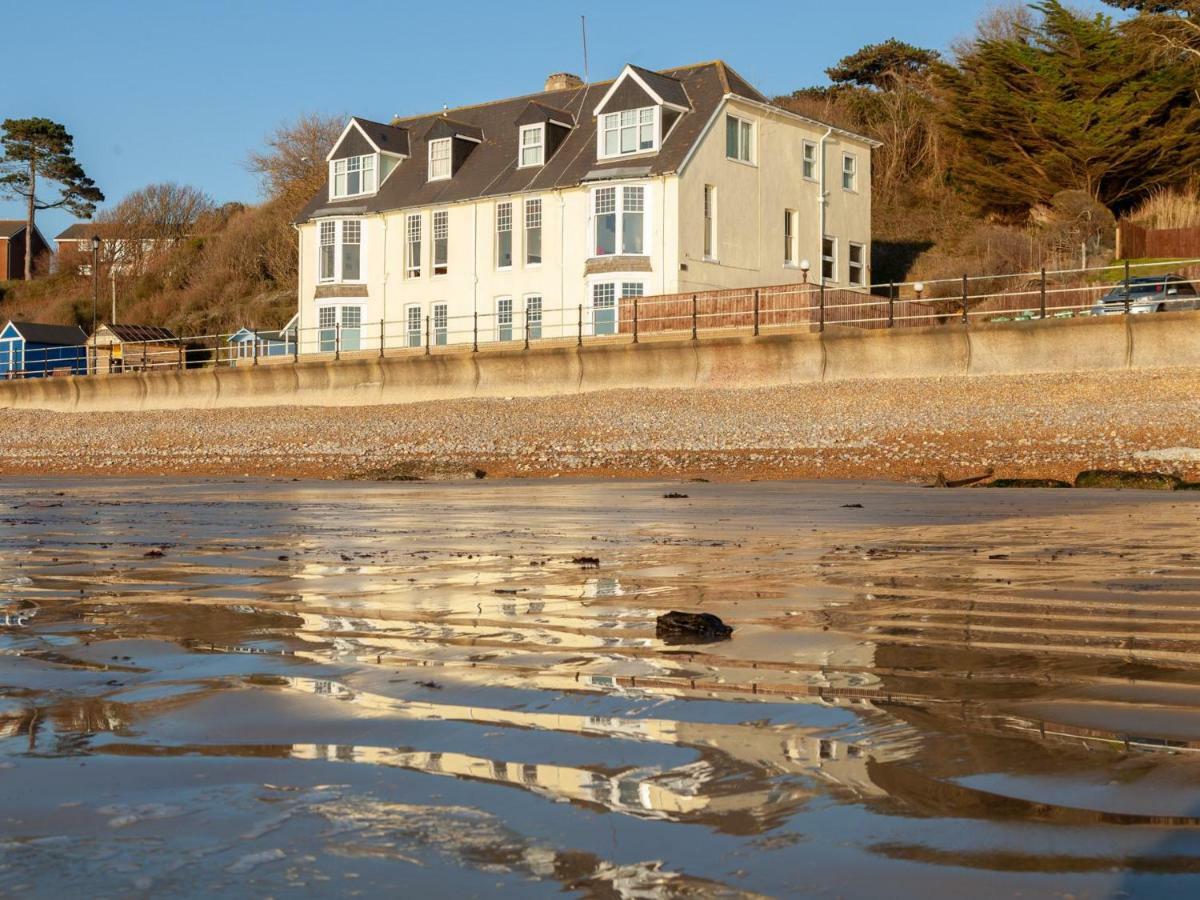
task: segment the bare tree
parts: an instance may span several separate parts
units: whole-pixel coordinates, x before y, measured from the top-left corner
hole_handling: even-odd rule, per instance
[[[288,206],[297,208],[312,198],[321,187],[328,175],[325,158],[345,126],[345,116],[310,113],[301,116],[293,122],[280,125],[268,138],[266,149],[250,153],[247,162],[248,169],[259,178],[264,195],[270,199],[283,201]]]
[[[198,222],[215,209],[210,196],[195,187],[169,182],[150,184],[129,194],[116,205],[96,216],[97,232],[104,240],[102,262],[113,270],[128,275],[140,274],[151,260],[168,252],[178,241],[192,233]]]

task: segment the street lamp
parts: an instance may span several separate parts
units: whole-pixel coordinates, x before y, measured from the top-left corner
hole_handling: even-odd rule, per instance
[[[91,330],[93,354],[93,369],[98,368],[98,360],[96,338],[98,295],[98,253],[101,243],[100,237],[94,234],[91,239],[92,257],[93,305],[92,325]]]
[[[803,277],[804,283],[808,284],[808,276],[810,269],[810,263],[808,259],[803,259],[800,263],[800,267]]]
[[[923,282],[916,282],[913,286],[918,300],[920,300],[922,296],[925,289],[925,286]]]

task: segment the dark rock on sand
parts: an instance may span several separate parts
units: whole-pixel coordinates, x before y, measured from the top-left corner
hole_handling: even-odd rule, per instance
[[[691,613],[672,611],[656,617],[656,637],[670,644],[693,643],[709,643],[730,638],[733,629],[716,616],[708,613]]]
[[[1053,479],[1027,478],[999,478],[989,483],[987,487],[1010,488],[1072,488],[1071,483],[1063,480]]]
[[[1088,470],[1079,473],[1075,480],[1075,488],[1102,488],[1148,490],[1176,490],[1183,484],[1183,480],[1171,474],[1151,472],[1141,472],[1118,470]]]

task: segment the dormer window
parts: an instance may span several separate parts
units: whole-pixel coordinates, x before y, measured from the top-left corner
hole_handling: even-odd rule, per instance
[[[376,189],[376,155],[368,154],[335,160],[331,162],[331,199],[341,199],[374,193]]]
[[[450,179],[452,172],[452,138],[442,138],[429,141],[428,148],[429,157],[428,166],[429,173],[428,177],[429,181]]]
[[[545,160],[545,123],[521,126],[519,133],[519,167],[523,168],[543,165]]]
[[[657,151],[659,142],[659,107],[653,106],[601,114],[598,132],[599,145],[598,152],[599,158],[610,158],[639,153]]]

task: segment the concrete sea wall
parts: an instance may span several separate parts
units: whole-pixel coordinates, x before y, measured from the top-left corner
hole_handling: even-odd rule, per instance
[[[453,349],[427,356],[419,354],[196,370],[131,373],[112,376],[33,379],[0,384],[0,407],[62,411],[100,411],[389,404],[475,397],[540,396],[628,388],[746,387],[856,379],[1047,373],[1200,365],[1200,311],[1131,316],[963,325],[958,323],[918,329],[871,330],[832,327],[825,332],[701,337],[699,341],[680,339],[549,346],[490,348],[475,354]]]

